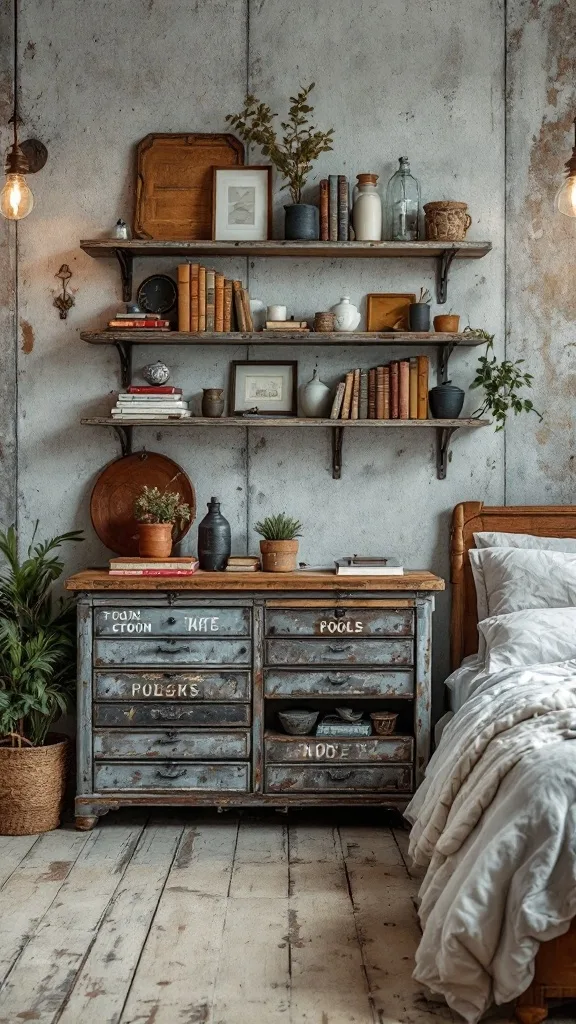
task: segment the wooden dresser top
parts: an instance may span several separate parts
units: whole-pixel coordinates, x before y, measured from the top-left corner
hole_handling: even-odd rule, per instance
[[[398,591],[443,591],[446,587],[443,579],[426,570],[407,570],[402,576],[338,576],[330,572],[311,572],[277,573],[259,572],[221,573],[200,571],[189,577],[122,577],[112,576],[105,569],[90,569],[75,574],[66,581],[66,589],[70,591],[226,591],[230,592],[279,591],[317,591],[334,590],[347,592],[364,590],[373,592]]]

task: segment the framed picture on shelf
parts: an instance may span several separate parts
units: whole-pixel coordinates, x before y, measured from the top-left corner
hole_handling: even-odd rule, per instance
[[[368,332],[388,332],[394,330],[409,331],[409,306],[416,301],[416,295],[409,293],[369,293],[366,298],[366,319]]]
[[[212,236],[213,240],[253,241],[267,240],[270,236],[272,220],[272,186],[271,165],[240,167],[213,167],[213,209]]]
[[[230,366],[229,401],[229,415],[234,416],[248,413],[275,416],[295,416],[297,412],[297,361],[284,362],[268,361],[261,362],[233,361]]]

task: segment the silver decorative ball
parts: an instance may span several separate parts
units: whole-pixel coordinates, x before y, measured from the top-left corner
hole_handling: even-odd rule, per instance
[[[160,386],[166,383],[170,376],[170,371],[166,364],[161,361],[156,362],[148,365],[144,368],[143,373],[144,378],[151,386]]]

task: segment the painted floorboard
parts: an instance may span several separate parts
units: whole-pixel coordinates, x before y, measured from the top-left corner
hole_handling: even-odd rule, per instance
[[[28,853],[37,841],[39,837],[35,836],[12,836],[0,837],[0,888],[4,885],[6,881]]]

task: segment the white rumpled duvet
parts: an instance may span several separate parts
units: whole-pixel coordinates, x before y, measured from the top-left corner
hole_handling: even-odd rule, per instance
[[[428,867],[420,892],[420,917],[423,934],[416,956],[415,979],[434,992],[443,995],[450,1007],[474,1024],[493,1001],[499,1004],[513,1000],[530,985],[538,944],[564,933],[576,911],[576,660],[523,668],[507,668],[485,679],[445,728],[439,748],[430,761],[425,780],[405,813],[413,824],[409,852],[416,864]]]

